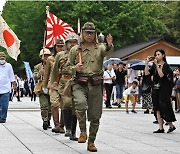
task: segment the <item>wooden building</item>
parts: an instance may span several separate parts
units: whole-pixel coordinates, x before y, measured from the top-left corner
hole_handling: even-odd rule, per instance
[[[153,56],[155,50],[159,48],[161,48],[165,50],[166,54],[166,56],[180,56],[180,48],[173,45],[162,39],[156,39],[146,42],[136,44],[120,48],[109,56],[107,57],[110,58],[120,58],[121,60],[125,60],[136,59],[145,60],[147,56]]]

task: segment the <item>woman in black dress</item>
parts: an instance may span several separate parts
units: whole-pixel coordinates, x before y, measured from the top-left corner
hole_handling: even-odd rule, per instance
[[[171,103],[172,83],[173,79],[173,75],[172,71],[170,67],[167,63],[165,53],[166,52],[162,49],[157,49],[154,54],[155,59],[153,60],[153,64],[151,68],[149,70],[148,65],[149,60],[150,62],[150,58],[148,57],[145,63],[146,63],[145,70],[145,75],[153,75],[153,82],[152,97],[154,112],[156,112],[159,126],[159,128],[158,130],[153,132],[154,133],[164,133],[163,122],[164,124],[163,120],[164,120],[169,123],[169,128],[167,132],[168,133],[172,132],[176,129],[172,122],[176,121],[176,120],[173,109]]]

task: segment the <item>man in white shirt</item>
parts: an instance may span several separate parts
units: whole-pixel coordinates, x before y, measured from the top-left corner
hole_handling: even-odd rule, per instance
[[[138,113],[134,110],[135,108],[136,102],[138,98],[138,80],[134,79],[132,83],[132,86],[127,89],[123,92],[123,97],[125,101],[125,106],[127,115],[129,113],[128,108],[128,103],[130,100],[132,104],[132,108],[131,112],[136,113]]]
[[[0,123],[4,123],[6,122],[8,107],[9,103],[9,99],[11,88],[11,83],[13,83],[13,87],[15,88],[16,87],[15,78],[12,66],[11,65],[11,64],[6,62],[6,57],[4,53],[5,52],[0,52],[0,75],[1,73],[0,78]]]
[[[112,65],[108,65],[107,68],[106,72],[105,70],[104,73],[103,77],[104,79],[104,86],[106,91],[106,95],[107,97],[106,101],[105,105],[106,103],[106,108],[112,108],[111,104],[110,103],[111,95],[113,87],[113,81],[115,81],[116,77],[114,70],[112,68],[113,66]]]

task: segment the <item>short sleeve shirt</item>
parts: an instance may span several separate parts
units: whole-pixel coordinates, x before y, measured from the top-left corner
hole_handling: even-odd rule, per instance
[[[15,81],[15,78],[12,66],[10,63],[5,63],[4,65],[0,65],[0,94],[3,94],[11,91],[11,82]]]
[[[134,89],[132,86],[130,87],[123,92],[123,96],[134,95],[134,94],[138,94],[138,86]]]

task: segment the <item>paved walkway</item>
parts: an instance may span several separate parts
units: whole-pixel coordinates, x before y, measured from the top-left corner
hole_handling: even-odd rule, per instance
[[[175,122],[176,129],[173,133],[169,134],[166,133],[162,134],[153,134],[152,132],[158,128],[158,125],[152,123],[154,119],[153,115],[149,114],[145,115],[142,110],[139,110],[137,114],[132,114],[134,113],[127,114],[122,110],[104,110],[102,115],[100,128],[98,133],[96,142],[95,143],[98,149],[98,154],[153,154],[176,154],[180,153],[180,125],[179,121]],[[56,134],[51,132],[51,130],[46,130],[46,131],[42,129],[42,122],[38,108],[38,102],[28,102],[27,97],[21,102],[10,102],[10,109],[8,113],[8,118],[6,124],[0,124],[0,154],[47,154],[65,154],[74,154],[79,153],[84,154],[89,153],[86,149],[86,143],[78,143],[74,141],[71,141],[62,134]],[[180,118],[180,114],[175,114],[178,121]],[[168,131],[168,126],[164,126],[165,130]],[[79,128],[77,128],[77,137],[79,134]],[[27,106],[30,108],[27,111]],[[54,125],[51,123],[52,127]]]

